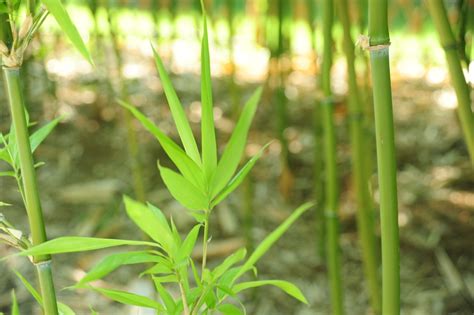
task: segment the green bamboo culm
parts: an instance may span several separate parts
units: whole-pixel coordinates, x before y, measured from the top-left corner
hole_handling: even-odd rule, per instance
[[[471,108],[470,88],[464,76],[459,53],[459,46],[456,40],[448,20],[447,13],[442,0],[428,0],[428,7],[440,40],[441,45],[444,50],[452,84],[454,88],[457,97],[458,103],[457,111],[460,122],[472,164],[474,167],[474,115]]]
[[[38,189],[36,181],[36,176],[29,138],[23,96],[21,88],[20,68],[10,68],[3,66],[4,82],[9,103],[18,151],[25,203],[28,216],[32,240],[33,245],[38,245],[47,241],[46,232]],[[55,291],[51,268],[51,257],[47,255],[32,256],[33,262],[37,270],[43,303],[43,310],[46,315],[54,315],[58,313]]]
[[[380,198],[382,261],[382,315],[394,315],[400,313],[400,285],[398,211],[397,193],[396,160],[391,85],[389,58],[389,48],[390,42],[387,17],[387,0],[369,0],[369,44],[371,71],[373,86],[374,112],[375,120],[378,175]]]
[[[375,237],[374,216],[368,178],[364,163],[367,145],[365,138],[363,124],[364,116],[361,92],[357,83],[357,79],[355,67],[355,61],[354,44],[350,33],[351,27],[347,0],[336,0],[338,16],[343,28],[343,47],[346,58],[349,91],[348,92],[349,120],[352,156],[352,178],[355,195],[357,210],[357,222],[359,238],[368,290],[372,308],[377,315],[381,310],[381,302],[378,275],[378,261],[376,247],[377,242]]]
[[[125,124],[125,128],[127,132],[127,145],[130,169],[132,177],[134,195],[137,200],[141,202],[146,202],[146,191],[144,181],[143,171],[140,163],[138,138],[136,129],[134,126],[132,116],[128,110],[122,109],[123,113],[123,123]],[[117,27],[113,20],[113,14],[110,7],[106,6],[106,10],[111,40],[115,58],[117,73],[118,89],[117,94],[121,100],[129,102],[129,98],[126,81],[122,74],[123,68],[123,61],[119,41],[119,35],[116,31]]]
[[[324,44],[322,70],[322,86],[324,97],[321,103],[322,108],[323,126],[323,133],[325,168],[325,205],[326,255],[329,277],[332,314],[337,315],[344,314],[341,269],[339,253],[339,232],[338,209],[338,183],[336,145],[336,138],[334,122],[334,104],[331,86],[332,46],[332,28],[334,16],[334,11],[333,0],[324,0],[323,5],[323,24]]]

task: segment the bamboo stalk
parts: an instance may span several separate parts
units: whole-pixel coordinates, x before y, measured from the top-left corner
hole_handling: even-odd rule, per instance
[[[129,157],[130,170],[132,175],[134,196],[139,202],[145,202],[146,197],[145,186],[143,180],[143,171],[139,161],[138,140],[136,129],[134,128],[133,121],[131,114],[128,110],[122,108],[123,118],[127,133],[127,146]],[[127,90],[125,79],[122,74],[123,66],[123,62],[119,44],[118,35],[115,31],[115,26],[112,20],[112,14],[108,5],[106,8],[112,44],[115,56],[117,73],[118,73],[117,77],[119,85],[117,93],[122,100],[128,101],[129,96]]]
[[[381,310],[378,277],[378,261],[376,251],[376,240],[374,230],[374,226],[371,197],[369,189],[369,185],[364,163],[367,145],[364,136],[363,122],[364,116],[361,93],[358,85],[355,67],[355,60],[354,45],[350,31],[350,22],[348,4],[347,0],[337,0],[339,18],[343,28],[343,47],[346,57],[349,90],[348,93],[349,117],[352,158],[352,179],[354,188],[356,192],[357,217],[358,231],[363,263],[368,286],[368,291],[372,307],[375,313],[379,314]]]
[[[336,147],[336,136],[334,124],[334,105],[331,84],[332,50],[332,30],[334,14],[333,0],[325,0],[323,3],[323,33],[324,43],[322,73],[322,86],[325,98],[322,103],[322,110],[324,137],[325,177],[325,210],[326,250],[327,266],[329,274],[330,290],[332,313],[336,315],[344,314],[340,259],[339,254],[339,237],[338,200],[339,196],[338,187],[337,160]]]
[[[19,68],[11,68],[3,67],[6,91],[12,116],[12,122],[14,127],[20,163],[20,167],[28,217],[33,245],[38,245],[47,241],[46,232],[36,180],[36,174],[30,144],[23,97],[21,89],[20,71]],[[44,313],[48,315],[58,314],[57,305],[50,263],[52,258],[48,255],[41,255],[37,256],[33,256],[32,260],[36,267],[40,284]]]
[[[472,104],[470,97],[470,89],[464,76],[458,51],[458,44],[452,31],[442,0],[428,0],[429,9],[440,40],[441,45],[445,52],[448,67],[452,83],[457,97],[458,103],[457,111],[460,122],[472,164],[474,167],[474,115],[471,108]]]
[[[369,0],[369,27],[371,71],[373,86],[374,108],[376,136],[377,158],[380,199],[382,257],[382,315],[394,315],[400,313],[400,286],[399,263],[399,242],[396,162],[394,132],[389,55],[389,47],[390,41],[388,28],[387,5],[387,0]]]

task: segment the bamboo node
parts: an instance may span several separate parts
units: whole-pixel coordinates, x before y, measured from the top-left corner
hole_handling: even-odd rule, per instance
[[[360,34],[356,42],[356,46],[357,46],[364,50],[373,51],[377,51],[386,49],[392,44],[389,42],[385,44],[371,45],[370,44],[370,37],[366,35]]]
[[[51,263],[52,263],[51,259],[48,260],[37,262],[32,261],[33,265],[39,268],[46,269],[51,267]]]

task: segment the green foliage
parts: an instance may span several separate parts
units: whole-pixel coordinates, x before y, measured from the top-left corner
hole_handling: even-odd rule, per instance
[[[270,248],[311,205],[307,203],[295,210],[283,223],[267,236],[251,255],[246,260],[246,249],[239,249],[212,270],[206,267],[209,217],[214,207],[239,186],[266,149],[267,144],[238,171],[238,166],[244,152],[249,129],[257,108],[261,93],[261,88],[253,94],[246,104],[220,160],[217,157],[217,148],[213,112],[209,48],[206,21],[204,17],[204,33],[202,45],[202,78],[201,93],[202,97],[201,152],[200,154],[189,123],[160,58],[155,51],[155,59],[173,117],[184,149],[179,146],[138,110],[125,102],[121,102],[156,138],[179,171],[157,165],[164,183],[174,198],[184,206],[197,222],[183,239],[172,219],[168,220],[160,209],[150,204],[144,204],[124,195],[125,212],[138,228],[152,240],[145,241],[83,237],[61,237],[21,251],[19,255],[27,256],[79,252],[121,246],[145,246],[145,249],[111,254],[96,264],[74,287],[79,288],[89,288],[121,304],[152,308],[159,314],[208,314],[214,311],[224,314],[245,314],[245,309],[239,300],[237,294],[251,288],[267,285],[272,285],[279,288],[291,296],[305,303],[306,299],[299,289],[292,284],[281,280],[266,280],[239,282],[250,270],[256,271],[256,264]],[[160,300],[123,291],[95,287],[91,285],[93,281],[105,278],[120,267],[139,264],[147,265],[140,276],[151,277]],[[201,230],[203,230],[203,252],[202,271],[199,275],[192,257]],[[170,286],[177,286],[182,294],[178,298],[169,293]],[[44,126],[35,141],[40,142],[49,129]],[[30,291],[41,303],[40,298],[31,286]],[[8,147],[9,136],[4,138],[5,148]],[[230,297],[239,304],[230,303]]]
[[[21,6],[22,0],[2,0],[0,3],[0,13],[4,13],[8,14],[11,26],[11,30],[13,34],[13,40],[12,47],[7,47],[4,42],[2,45],[5,46],[6,51],[2,51],[3,64],[8,67],[18,67],[22,65],[23,55],[26,49],[37,31],[43,23],[49,12],[54,17],[61,29],[81,55],[93,65],[93,62],[88,50],[77,29],[60,0],[39,0],[45,6],[38,6],[36,10],[32,7],[28,7],[26,16],[21,25],[19,25],[18,30],[14,26],[17,22],[19,13],[22,12]],[[24,6],[30,5],[26,1],[22,1]]]
[[[18,304],[14,289],[11,293],[12,301],[11,314],[14,315],[20,315],[19,307]]]
[[[51,14],[53,16],[64,33],[84,58],[92,64],[93,62],[91,57],[79,33],[60,0],[41,0]]]

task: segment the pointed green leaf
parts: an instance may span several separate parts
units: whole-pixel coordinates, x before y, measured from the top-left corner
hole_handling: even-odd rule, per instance
[[[19,307],[18,304],[15,292],[13,289],[11,292],[12,305],[11,310],[11,314],[14,315],[20,315]]]
[[[269,285],[275,286],[279,288],[289,295],[306,304],[308,304],[306,299],[298,287],[291,283],[286,281],[280,280],[263,280],[259,281],[255,281],[245,282],[237,284],[232,289],[237,293],[247,289],[257,287]]]
[[[217,166],[217,153],[216,138],[214,124],[211,75],[210,68],[210,61],[208,37],[207,23],[205,15],[203,15],[203,34],[201,52],[201,102],[202,108],[201,112],[202,116],[201,120],[202,154],[203,169],[207,180],[210,181],[211,178]]]
[[[13,270],[16,275],[20,280],[28,291],[33,297],[36,300],[38,304],[42,305],[42,299],[40,295],[36,290],[28,281],[25,277],[17,271],[15,270]]]
[[[127,240],[86,237],[65,236],[51,240],[28,249],[17,254],[21,256],[29,256],[44,255],[65,253],[80,252],[100,249],[125,245],[148,246],[157,246],[156,244],[151,242]]]
[[[52,121],[48,123],[36,131],[30,136],[31,152],[35,152],[35,151],[38,147],[46,138],[58,124],[61,118],[57,118]]]
[[[241,266],[239,271],[234,277],[233,281],[237,280],[240,276],[249,270],[252,269],[255,264],[271,247],[288,229],[303,213],[313,206],[313,203],[305,203],[299,207],[281,224],[260,243],[255,250],[251,255],[247,261]]]
[[[16,175],[15,172],[11,171],[3,171],[5,172],[0,172],[0,177],[5,176],[14,177],[15,179]]]
[[[152,277],[154,282],[163,283],[176,283],[178,282],[177,278],[175,274],[169,274],[171,275],[159,276],[154,276]]]
[[[126,196],[123,197],[126,211],[130,218],[138,227],[155,241],[162,246],[167,253],[170,253],[176,246],[173,239],[170,227],[169,227],[165,217],[160,210],[156,207],[147,206]]]
[[[250,159],[234,177],[220,193],[214,199],[211,204],[211,208],[213,208],[223,200],[240,185],[255,164],[263,154],[263,153],[269,144],[267,144],[254,156]]]
[[[183,243],[178,252],[176,259],[177,264],[179,264],[183,261],[187,260],[190,257],[200,231],[201,225],[196,225],[189,233],[183,242]]]
[[[69,15],[63,6],[60,0],[41,0],[48,10],[53,16],[61,28],[72,43],[80,53],[89,63],[94,64],[91,57],[80,35],[75,26],[71,20]]]
[[[164,311],[163,306],[157,302],[147,297],[128,292],[119,290],[108,289],[95,287],[91,287],[92,289],[113,300],[126,305],[131,305],[150,308],[155,309],[160,311]]]
[[[133,251],[129,252],[112,254],[104,258],[91,269],[75,286],[78,287],[90,282],[101,279],[115,270],[121,266],[126,265],[146,263],[158,262],[159,257],[150,253],[146,251]]]
[[[63,303],[59,302],[58,303],[58,307],[59,315],[76,315],[76,313],[67,305]]]
[[[211,187],[212,189],[212,196],[215,197],[225,186],[234,174],[238,166],[244,152],[249,129],[256,111],[258,103],[261,96],[262,90],[260,87],[251,97],[247,102],[237,123],[230,139],[218,164],[217,169],[214,175]]]
[[[201,168],[173,141],[167,136],[150,120],[138,110],[136,108],[125,102],[119,101],[121,105],[129,110],[142,124],[147,130],[155,136],[166,153],[186,179],[190,181],[204,193],[204,177]]]
[[[174,121],[184,147],[187,154],[199,165],[201,164],[201,160],[196,142],[182,105],[175,91],[161,59],[155,50],[155,49],[152,45],[156,65],[162,84]]]
[[[207,209],[209,205],[208,201],[205,195],[189,181],[181,175],[165,167],[158,165],[162,179],[173,197],[185,207],[191,210],[200,210]]]
[[[168,292],[162,285],[162,284],[156,281],[154,283],[156,289],[166,308],[167,314],[172,314],[174,313],[176,308],[176,304],[172,296]]]
[[[218,279],[230,268],[245,258],[247,252],[245,248],[242,248],[237,251],[228,257],[219,265],[212,271],[212,276],[214,280]]]
[[[217,310],[224,315],[242,315],[244,314],[241,309],[234,305],[230,304],[222,304],[217,306]]]

